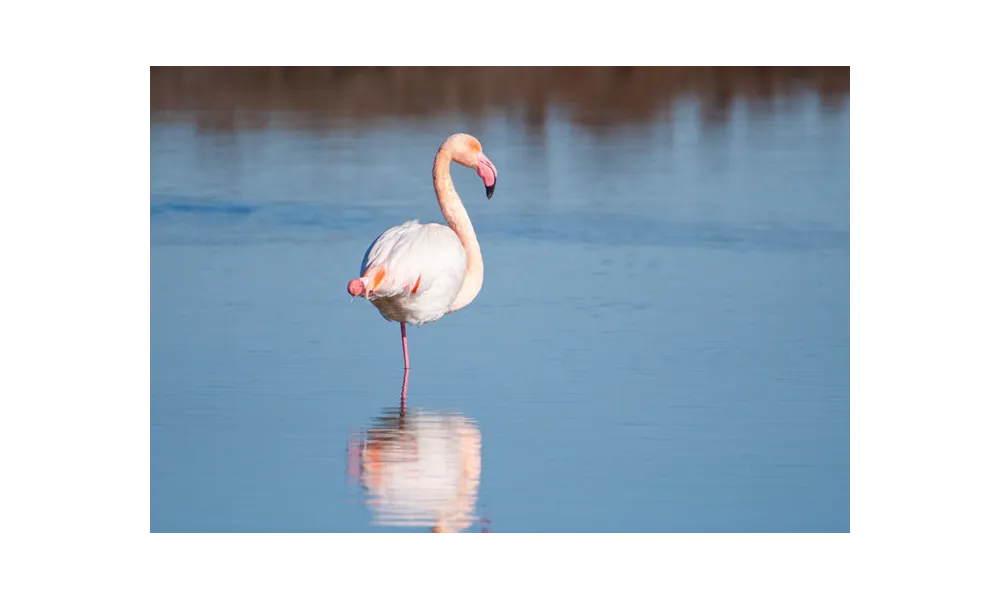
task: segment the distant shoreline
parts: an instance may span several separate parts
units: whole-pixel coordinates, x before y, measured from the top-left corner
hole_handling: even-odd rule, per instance
[[[150,67],[151,120],[168,119],[175,111],[287,111],[309,113],[319,117],[374,118],[390,116],[424,116],[449,112],[476,114],[488,110],[519,109],[527,121],[543,121],[547,106],[556,105],[566,108],[575,120],[586,125],[647,120],[680,97],[696,95],[704,99],[710,108],[723,114],[737,97],[758,105],[805,91],[817,93],[824,103],[840,105],[850,97],[850,67],[466,67]]]

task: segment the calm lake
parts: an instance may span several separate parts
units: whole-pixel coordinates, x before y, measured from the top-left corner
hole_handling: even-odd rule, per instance
[[[707,99],[691,93],[643,121],[582,125],[555,102],[530,118],[516,108],[363,119],[304,117],[291,111],[265,110],[227,113],[228,126],[211,127],[215,113],[195,110],[152,111],[151,128],[151,531],[339,532],[448,530],[514,532],[849,531],[849,257],[850,97],[831,103],[819,91],[803,89],[762,104],[736,97],[720,116]],[[499,171],[495,195],[488,201],[474,172],[454,165],[452,174],[478,233],[485,264],[485,285],[472,305],[426,326],[407,328],[411,363],[406,412],[401,415],[399,397],[403,374],[398,324],[386,322],[370,304],[345,292],[369,244],[381,231],[410,219],[443,222],[431,184],[431,162],[442,139],[459,130],[476,135]]]

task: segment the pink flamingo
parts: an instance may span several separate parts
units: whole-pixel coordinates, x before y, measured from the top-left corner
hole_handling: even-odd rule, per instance
[[[492,198],[498,171],[483,152],[481,143],[472,135],[457,133],[448,137],[438,149],[433,165],[433,185],[441,211],[449,226],[436,223],[421,224],[415,219],[384,231],[369,247],[362,261],[360,277],[350,281],[347,289],[351,296],[363,296],[375,306],[386,320],[400,322],[404,367],[402,400],[405,405],[409,365],[406,331],[406,324],[420,325],[435,321],[470,304],[482,288],[484,267],[480,247],[470,219],[454,186],[450,172],[451,161],[475,170],[486,186],[486,197]]]

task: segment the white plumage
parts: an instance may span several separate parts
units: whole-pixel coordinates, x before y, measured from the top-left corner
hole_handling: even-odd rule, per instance
[[[386,320],[418,325],[438,320],[449,311],[462,285],[466,269],[466,253],[459,238],[451,228],[436,223],[420,224],[416,219],[386,230],[371,244],[362,261],[360,275],[366,290],[372,290],[367,296]],[[381,273],[382,279],[375,283]]]

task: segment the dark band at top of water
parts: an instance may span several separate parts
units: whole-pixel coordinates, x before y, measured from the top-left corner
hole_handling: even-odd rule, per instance
[[[339,127],[338,119],[368,119],[422,116],[459,112],[473,115],[490,110],[517,110],[528,125],[544,123],[547,106],[559,106],[575,124],[596,128],[612,123],[649,121],[680,97],[697,95],[707,109],[705,119],[726,121],[733,100],[745,97],[753,108],[769,109],[782,98],[806,90],[819,94],[825,105],[836,109],[846,102],[850,91],[850,67],[386,67],[382,68],[312,67],[152,67],[151,72],[151,119],[160,121],[193,116],[203,128],[223,130],[263,128],[270,124],[266,115],[236,118],[235,111],[262,113],[279,111],[291,113],[288,125],[310,129]]]

